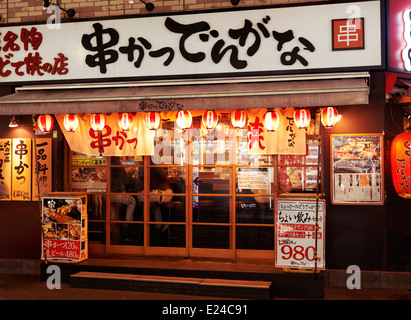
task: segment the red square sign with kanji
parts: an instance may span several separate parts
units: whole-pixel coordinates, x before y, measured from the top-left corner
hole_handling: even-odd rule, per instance
[[[354,19],[344,19],[332,20],[332,50],[347,50],[364,49],[364,18],[356,18]]]

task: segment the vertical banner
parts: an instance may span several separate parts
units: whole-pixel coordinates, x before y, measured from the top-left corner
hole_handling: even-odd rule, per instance
[[[0,201],[5,201],[3,200],[10,201],[11,199],[11,168],[12,168],[11,164],[12,140],[10,139],[0,139]]]
[[[317,217],[317,200],[309,200],[277,199],[276,222],[276,245],[275,250],[276,254],[274,266],[284,268],[310,269],[325,270],[325,200],[318,200],[318,220]],[[316,249],[317,251],[317,266],[315,266]],[[318,223],[318,229],[316,235],[316,219]]]
[[[32,194],[32,200],[35,201],[39,200],[39,193],[42,194],[48,193],[52,191],[52,138],[36,138],[36,148],[33,148],[33,163]],[[37,169],[38,171],[38,186],[37,183]],[[34,153],[37,152],[37,155]]]
[[[31,199],[31,139],[29,138],[13,138],[12,153],[12,200],[17,200],[30,201]]]
[[[264,123],[264,115],[269,110],[261,108],[259,109],[248,109],[247,112],[248,117],[247,130],[247,150],[248,154],[259,155],[279,154],[288,155],[306,155],[306,131],[297,127],[294,122],[294,108],[288,108],[284,109],[280,108],[275,109],[279,117],[279,126],[275,132],[269,132]]]

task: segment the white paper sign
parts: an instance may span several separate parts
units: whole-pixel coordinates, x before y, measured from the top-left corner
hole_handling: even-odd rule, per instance
[[[316,200],[307,200],[277,199],[276,222],[276,246],[275,251],[276,253],[275,266],[283,268],[313,269],[322,270],[325,268],[325,231],[324,227],[325,223],[325,200],[318,200],[318,229],[316,235],[316,228],[317,204]],[[316,248],[317,250],[317,267],[315,264]]]

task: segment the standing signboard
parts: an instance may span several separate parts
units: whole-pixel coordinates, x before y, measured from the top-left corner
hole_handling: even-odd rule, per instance
[[[325,200],[309,200],[277,199],[276,222],[276,229],[275,266],[282,268],[313,269],[325,270]],[[316,221],[318,221],[317,232],[316,231]],[[315,260],[317,251],[317,265]]]
[[[61,196],[57,195],[47,196],[42,198],[42,225],[43,229],[42,238],[42,259],[47,260],[54,260],[72,262],[79,262],[86,259],[88,255],[87,246],[87,197],[74,195]]]

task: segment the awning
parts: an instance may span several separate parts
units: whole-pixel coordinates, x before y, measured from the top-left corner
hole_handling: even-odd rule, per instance
[[[150,111],[161,111],[219,109],[294,107],[312,107],[368,104],[369,89],[368,84],[369,73],[354,73],[352,74],[334,74],[288,77],[246,78],[225,80],[181,82],[177,81],[164,83],[157,82],[116,84],[111,86],[107,84],[89,85],[80,85],[21,87],[13,94],[0,98],[0,114],[7,115],[52,114],[75,113],[104,113]]]

